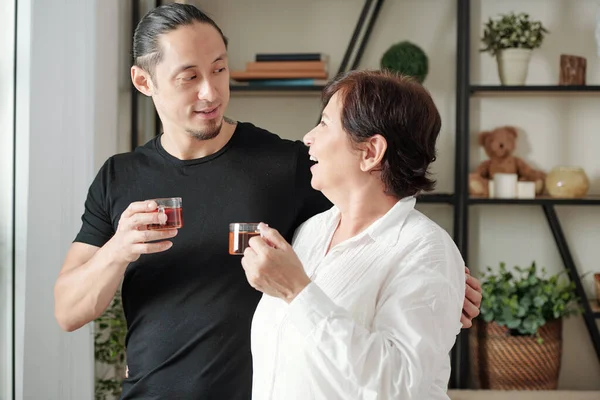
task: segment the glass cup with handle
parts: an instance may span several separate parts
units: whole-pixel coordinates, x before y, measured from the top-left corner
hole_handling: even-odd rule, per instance
[[[157,203],[158,207],[156,212],[166,215],[166,220],[164,223],[150,224],[145,227],[149,230],[155,230],[178,229],[183,227],[182,202],[182,198],[178,197],[173,197],[169,198],[165,198],[151,199]]]

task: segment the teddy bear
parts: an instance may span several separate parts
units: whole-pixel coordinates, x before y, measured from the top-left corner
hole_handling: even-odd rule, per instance
[[[478,144],[483,147],[489,159],[480,163],[475,172],[469,173],[469,191],[470,195],[489,197],[488,184],[490,179],[493,179],[494,173],[516,173],[519,181],[532,181],[536,183],[536,194],[542,193],[544,186],[545,173],[533,168],[520,158],[513,156],[516,147],[517,131],[513,126],[501,126],[489,131],[481,132],[478,137]]]

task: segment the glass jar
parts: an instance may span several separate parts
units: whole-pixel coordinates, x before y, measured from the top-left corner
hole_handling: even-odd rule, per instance
[[[547,175],[545,181],[546,189],[551,197],[560,198],[580,198],[585,196],[589,189],[589,180],[584,170],[579,167],[563,166],[559,166],[552,169]]]

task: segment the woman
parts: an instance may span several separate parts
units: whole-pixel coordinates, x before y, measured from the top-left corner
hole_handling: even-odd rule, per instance
[[[321,122],[303,138],[316,165],[311,166],[313,188],[321,191],[334,205],[331,209],[308,220],[296,232],[292,247],[273,229],[261,224],[262,237],[252,238],[241,262],[251,285],[264,293],[254,316],[251,335],[254,367],[253,399],[353,399],[448,399],[446,388],[450,373],[449,353],[461,328],[460,320],[465,290],[465,265],[453,241],[444,230],[415,209],[415,195],[433,189],[434,181],[429,177],[428,168],[435,159],[435,144],[441,125],[439,113],[430,96],[422,86],[410,79],[379,71],[352,71],[331,82],[323,92],[324,107]]]

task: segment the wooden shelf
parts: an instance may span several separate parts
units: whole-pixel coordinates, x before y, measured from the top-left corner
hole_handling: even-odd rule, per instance
[[[545,196],[541,196],[533,199],[520,199],[514,198],[510,199],[475,197],[470,197],[468,201],[471,204],[489,205],[494,204],[517,205],[600,205],[600,196],[591,196],[577,199],[563,198],[554,198]]]
[[[599,391],[572,391],[554,390],[550,391],[536,390],[516,391],[510,390],[448,390],[448,395],[451,400],[504,400],[508,399],[515,400],[596,400],[599,398]]]
[[[325,85],[305,85],[307,86],[299,85],[294,86],[283,85],[279,86],[273,85],[267,85],[263,86],[257,85],[231,84],[230,87],[231,94],[248,94],[271,95],[320,95]]]
[[[513,86],[491,85],[471,85],[469,88],[470,93],[474,95],[513,95],[518,94],[533,95],[556,94],[589,94],[596,95],[600,94],[600,85],[567,86],[551,85],[533,85]]]

